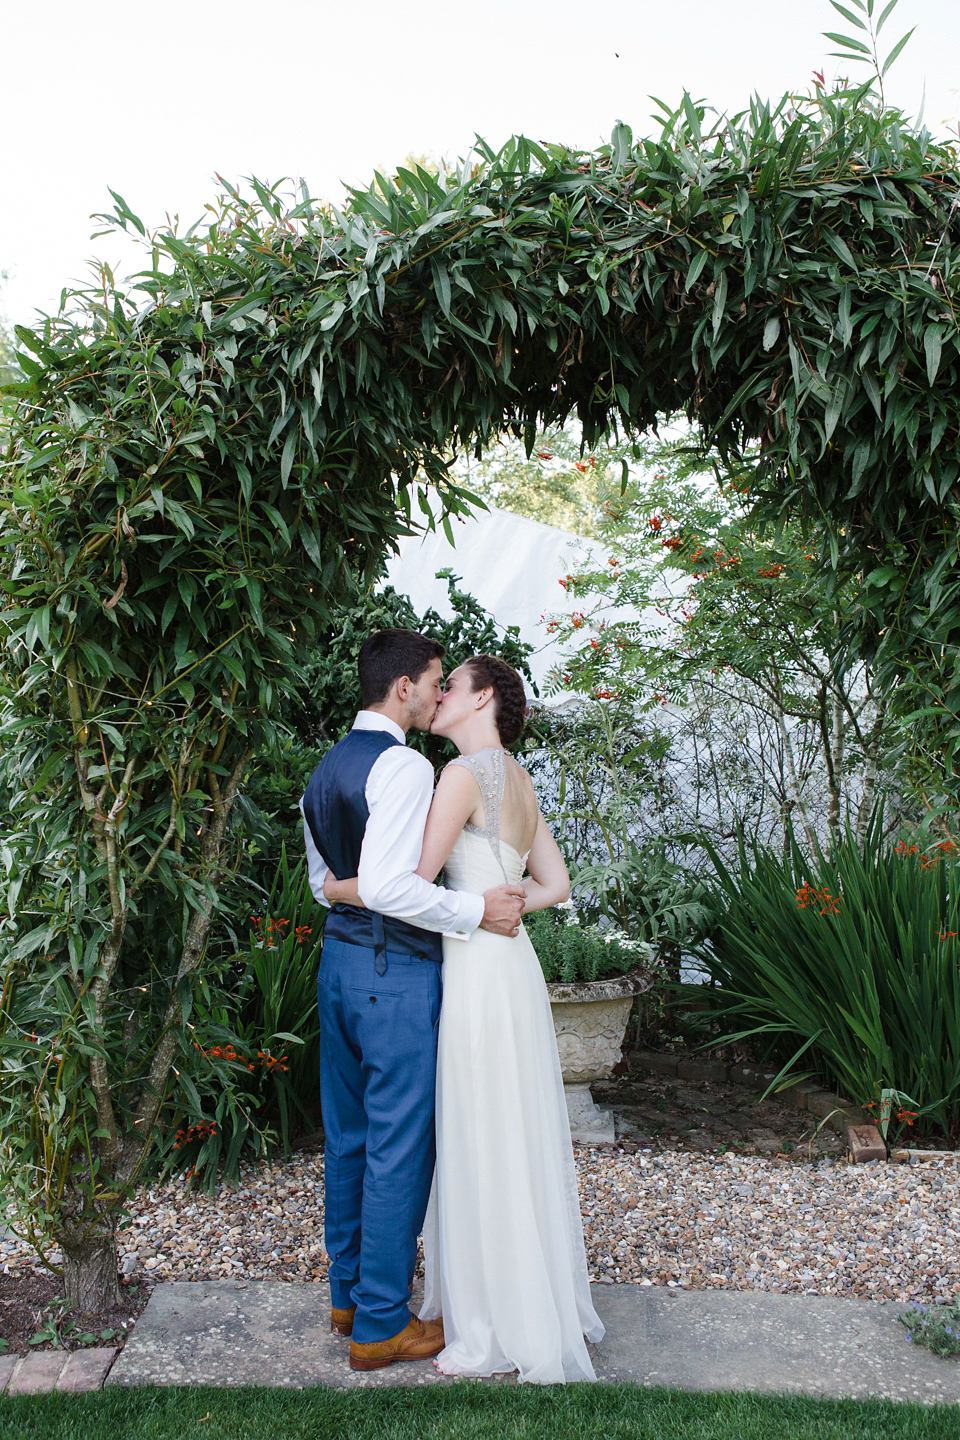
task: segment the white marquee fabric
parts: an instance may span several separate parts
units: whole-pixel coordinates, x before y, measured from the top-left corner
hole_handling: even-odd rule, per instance
[[[523,640],[537,647],[529,662],[537,685],[541,685],[550,667],[559,660],[559,649],[540,622],[542,615],[569,608],[559,581],[590,553],[590,542],[564,530],[493,508],[452,524],[456,544],[452,548],[442,530],[401,540],[399,554],[388,563],[387,582],[409,598],[418,614],[431,606],[445,617],[452,615],[445,580],[435,579],[437,571],[450,567],[462,580],[462,588],[476,597],[501,628],[516,624]]]

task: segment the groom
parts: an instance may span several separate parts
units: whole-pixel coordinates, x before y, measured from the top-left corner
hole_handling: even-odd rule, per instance
[[[329,1257],[333,1331],[351,1336],[350,1365],[357,1370],[379,1369],[396,1361],[432,1357],[444,1347],[442,1321],[423,1323],[409,1311],[410,1290],[435,1161],[434,1104],[437,1037],[441,997],[442,933],[467,943],[478,926],[506,936],[518,925],[524,897],[520,886],[500,885],[481,896],[438,888],[415,874],[434,783],[430,761],[404,745],[408,729],[428,730],[440,700],[444,649],[439,643],[409,631],[390,629],[371,634],[361,648],[358,665],[363,707],[348,734],[329,751],[315,771],[301,801],[311,889],[321,903],[327,869],[339,880],[356,875],[365,909],[335,904],[326,920],[317,992],[321,1027],[321,1095],[325,1140],[325,1242]]]

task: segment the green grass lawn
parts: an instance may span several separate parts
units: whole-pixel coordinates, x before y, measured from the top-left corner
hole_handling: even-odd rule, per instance
[[[0,1440],[261,1440],[454,1440],[590,1440],[814,1440],[960,1440],[960,1407],[908,1405],[881,1401],[819,1401],[806,1398],[733,1394],[694,1394],[629,1386],[523,1387],[462,1382],[454,1386],[344,1392],[320,1387],[301,1391],[262,1388],[116,1389],[77,1396],[6,1397],[0,1400]]]

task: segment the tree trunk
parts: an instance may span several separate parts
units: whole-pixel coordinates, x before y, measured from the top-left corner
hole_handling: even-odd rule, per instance
[[[827,741],[828,797],[827,821],[830,850],[832,851],[839,829],[841,813],[842,787],[842,771],[844,740],[844,715],[839,696],[835,691],[832,698],[832,718],[831,733]]]
[[[879,755],[885,716],[886,701],[881,701],[878,705],[877,711],[868,742],[864,750],[866,761],[864,770],[862,794],[856,822],[856,837],[858,844],[863,845],[876,802],[876,795],[879,765]]]
[[[777,718],[781,739],[784,770],[784,789],[791,802],[791,807],[801,824],[811,855],[816,851],[816,836],[809,820],[805,806],[801,797],[792,744],[783,709],[778,707]]]
[[[109,1211],[75,1227],[68,1225],[61,1231],[60,1240],[63,1256],[64,1295],[77,1313],[99,1313],[112,1308],[120,1303],[116,1241],[116,1214]]]

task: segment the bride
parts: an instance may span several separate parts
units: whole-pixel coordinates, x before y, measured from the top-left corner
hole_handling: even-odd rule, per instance
[[[596,1342],[605,1334],[590,1297],[571,1141],[553,1022],[542,970],[523,927],[508,938],[477,930],[468,943],[444,939],[443,992],[437,1060],[437,1168],[424,1228],[426,1285],[421,1319],[443,1318],[446,1345],[434,1363],[446,1374],[485,1376],[517,1370],[520,1380],[544,1384],[596,1379],[583,1337]],[[496,884],[523,882],[525,914],[566,900],[570,884],[562,856],[538,808],[530,776],[504,749],[522,734],[526,703],[521,679],[509,665],[494,656],[472,657],[450,675],[431,729],[461,751],[441,774],[428,819],[418,873],[432,882],[444,868],[447,886],[480,893]],[[355,882],[328,879],[327,894],[332,902],[359,903]]]

